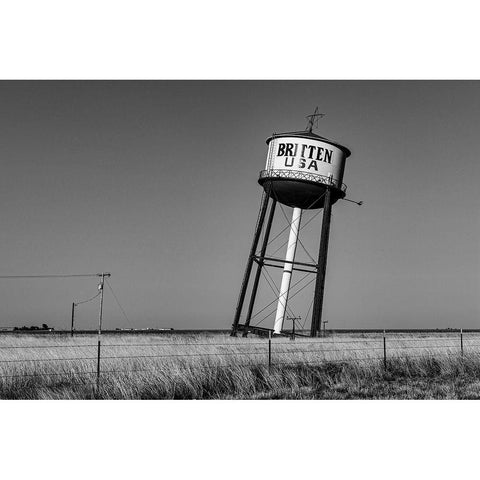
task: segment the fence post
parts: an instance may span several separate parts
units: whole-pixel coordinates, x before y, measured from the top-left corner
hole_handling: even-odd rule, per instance
[[[271,337],[272,333],[273,332],[269,331],[268,346],[268,368],[269,374],[271,371]]]
[[[387,367],[387,363],[386,348],[386,337],[385,330],[384,328],[383,335],[383,344],[384,362],[384,368],[386,371]]]
[[[463,341],[463,330],[461,327],[460,332],[460,336],[461,352],[461,353],[462,358],[464,354]]]
[[[97,392],[99,391],[100,385],[100,371],[101,351],[101,342],[99,337],[98,341],[97,352],[97,381],[96,379]]]
[[[71,316],[71,337],[75,336],[74,335],[74,325],[75,307],[76,305],[73,301],[72,305]]]

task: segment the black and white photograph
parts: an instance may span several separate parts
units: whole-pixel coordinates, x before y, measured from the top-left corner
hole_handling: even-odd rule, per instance
[[[480,71],[476,56],[478,11],[466,2],[350,2],[206,2],[101,1],[70,2],[1,2],[0,121],[0,446],[3,478],[50,480],[102,478],[229,479],[432,479],[474,478],[480,393]]]
[[[5,81],[0,84],[2,148],[3,261],[0,293],[3,323],[0,338],[1,397],[17,399],[480,399],[480,338],[478,290],[478,157],[480,146],[475,119],[480,116],[480,81],[270,81]]]

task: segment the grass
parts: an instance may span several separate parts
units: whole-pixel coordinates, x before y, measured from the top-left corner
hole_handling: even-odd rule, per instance
[[[57,334],[36,336],[27,334],[12,335],[0,335],[0,398],[7,399],[305,399],[331,399],[390,398],[401,399],[434,398],[480,398],[480,338],[478,334],[464,335],[464,356],[460,356],[460,340],[457,334],[429,334],[389,335],[387,339],[387,370],[383,363],[383,339],[380,335],[364,334],[291,341],[283,337],[272,339],[272,368],[268,369],[268,341],[259,337],[233,338],[223,334],[158,335],[102,335],[102,351],[100,389],[96,389],[97,336],[85,335],[72,338]]]

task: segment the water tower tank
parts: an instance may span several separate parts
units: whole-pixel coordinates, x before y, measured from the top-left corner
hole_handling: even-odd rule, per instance
[[[349,149],[335,142],[309,131],[275,134],[267,139],[268,151],[266,169],[260,172],[259,182],[272,198],[286,205],[303,209],[315,209],[323,207],[324,194],[327,186],[331,187],[332,204],[346,195],[346,186],[342,183],[346,159],[351,153]]]

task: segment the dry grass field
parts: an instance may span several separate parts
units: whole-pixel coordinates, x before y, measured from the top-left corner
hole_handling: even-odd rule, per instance
[[[315,339],[301,338],[292,341],[285,337],[272,338],[271,364],[269,369],[268,339],[253,336],[232,338],[225,334],[179,334],[157,335],[127,334],[102,335],[100,385],[97,390],[97,337],[93,335],[80,335],[73,338],[63,334],[9,334],[0,336],[0,399],[244,399],[293,398],[297,399],[396,398],[480,398],[480,333],[464,334],[462,356],[459,333],[446,334],[388,334],[386,340],[387,363],[385,368],[383,338],[381,334],[344,334]]]

